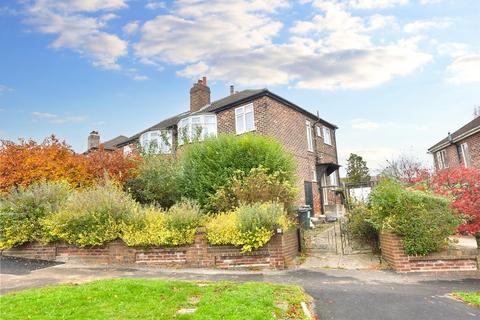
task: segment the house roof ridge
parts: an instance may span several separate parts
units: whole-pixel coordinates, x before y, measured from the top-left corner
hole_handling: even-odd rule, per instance
[[[451,134],[451,138],[454,140],[466,134],[467,134],[466,138],[470,135],[468,133],[472,131],[472,135],[475,131],[476,130],[480,130],[480,117],[476,117],[452,133]],[[438,142],[428,149],[429,152],[439,151],[437,149],[442,146],[445,145],[449,145],[449,135]]]

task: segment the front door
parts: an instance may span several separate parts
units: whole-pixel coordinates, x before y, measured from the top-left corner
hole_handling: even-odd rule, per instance
[[[310,181],[304,181],[305,200],[305,205],[309,205],[312,209],[311,210],[312,217],[314,214],[313,195],[313,191],[312,182]]]

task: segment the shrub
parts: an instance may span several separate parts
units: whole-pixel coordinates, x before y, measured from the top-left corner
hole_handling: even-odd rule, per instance
[[[210,138],[200,143],[193,143],[186,146],[181,158],[183,174],[183,187],[186,197],[197,200],[202,207],[213,211],[215,205],[209,201],[215,194],[217,190],[227,185],[238,170],[247,173],[252,169],[263,165],[269,175],[278,172],[280,181],[294,181],[294,162],[292,156],[286,152],[281,144],[272,138],[251,134],[240,135],[242,136],[222,135],[216,138]]]
[[[211,244],[218,245],[227,245],[242,246],[242,252],[247,252],[264,246],[270,240],[274,233],[274,230],[278,227],[288,230],[292,225],[288,218],[282,204],[273,203],[257,203],[250,205],[242,205],[237,210],[227,213],[223,213],[211,218],[206,225],[207,233],[207,239]]]
[[[217,211],[226,211],[231,210],[237,207],[241,204],[250,204],[258,202],[262,202],[275,201],[281,203],[287,208],[291,206],[294,200],[297,191],[290,181],[281,179],[283,174],[279,172],[275,172],[269,175],[267,168],[261,166],[257,168],[252,168],[247,174],[241,171],[237,171],[229,183],[225,186],[219,189],[216,193],[210,200],[212,207]]]
[[[90,180],[93,181],[101,181],[106,176],[118,182],[123,183],[134,176],[136,172],[136,168],[139,162],[139,159],[137,155],[133,154],[127,157],[125,157],[122,150],[107,151],[101,146],[99,149],[90,151],[87,155],[83,156],[85,161],[86,170]]]
[[[421,191],[405,188],[398,183],[391,180],[384,179],[373,191],[370,196],[370,202],[372,210],[372,221],[377,229],[385,228],[391,230],[403,238],[403,245],[406,253],[424,255],[438,250],[445,245],[448,237],[453,234],[459,222],[450,207],[450,199],[437,196]]]
[[[4,140],[0,141],[0,192],[8,192],[11,188],[15,188],[20,186],[26,187],[36,182],[47,180],[48,181],[65,181],[74,187],[83,186],[89,184],[88,174],[81,156],[75,154],[73,150],[65,142],[61,142],[52,135],[39,144],[32,140],[21,140],[18,144],[13,142]]]
[[[111,182],[108,181],[104,184],[95,186],[89,189],[78,191],[72,194],[58,212],[52,214],[45,218],[43,222],[48,232],[50,241],[59,240],[82,247],[92,245],[101,245],[119,237],[122,223],[128,220],[138,208],[132,198]]]
[[[174,158],[156,155],[146,155],[140,162],[138,170],[138,175],[134,178],[127,181],[125,187],[135,200],[143,204],[149,204],[159,206],[163,208],[168,208],[181,199],[181,180],[180,169]]]
[[[40,220],[51,213],[57,211],[59,207],[66,199],[70,193],[70,189],[66,183],[56,182],[37,182],[26,188],[21,187],[17,190],[15,189],[0,199],[0,249],[7,249],[20,244],[33,241],[39,241],[43,240],[43,229],[40,223]]]
[[[370,245],[373,251],[378,251],[378,245],[379,235],[377,230],[374,226],[371,220],[372,218],[372,212],[364,203],[359,203],[355,204],[348,216],[348,224],[347,226],[349,234],[354,238],[362,243]]]
[[[192,244],[194,241],[195,233],[200,221],[200,213],[197,206],[191,202],[182,202],[170,208],[167,212],[151,207],[145,209],[137,210],[131,219],[123,223],[122,230],[122,238],[128,246],[150,246],[171,245],[175,246],[180,245]]]
[[[465,219],[464,223],[458,227],[460,232],[475,235],[480,239],[480,170],[475,168],[454,168],[456,169],[443,170],[436,173],[432,178],[431,188],[436,193],[442,195],[453,197],[452,207],[463,215]]]

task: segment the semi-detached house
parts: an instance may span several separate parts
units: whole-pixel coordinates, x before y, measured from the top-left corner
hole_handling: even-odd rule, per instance
[[[207,84],[207,79],[204,77],[190,88],[190,110],[164,120],[119,143],[117,147],[122,148],[128,153],[132,146],[139,144],[143,147],[156,146],[154,151],[158,153],[170,153],[175,151],[172,146],[180,145],[195,137],[201,140],[208,136],[216,136],[220,134],[242,134],[250,132],[270,136],[280,141],[295,158],[297,165],[298,187],[300,191],[297,201],[297,205],[308,204],[313,208],[315,214],[323,213],[328,215],[340,213],[342,209],[341,196],[337,191],[339,178],[338,167],[339,169],[336,142],[336,126],[322,119],[318,116],[279,96],[266,89],[244,90],[236,93],[231,86],[229,95],[216,101],[210,102],[210,89]]]

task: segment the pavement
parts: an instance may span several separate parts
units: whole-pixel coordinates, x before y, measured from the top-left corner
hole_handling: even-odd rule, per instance
[[[133,266],[129,267],[96,266],[76,264],[52,264],[38,261],[36,262],[0,257],[0,293],[4,294],[24,289],[62,283],[79,283],[106,278],[132,278],[200,280],[260,281],[300,285],[314,298],[316,312],[320,319],[388,320],[392,319],[439,320],[463,320],[480,319],[480,309],[472,307],[451,298],[448,294],[454,291],[480,291],[480,272],[421,274],[397,274],[391,271],[379,270],[350,270],[302,268],[286,271],[225,271],[214,269],[184,269],[180,270]]]

